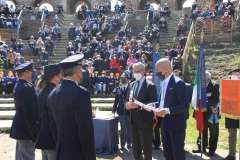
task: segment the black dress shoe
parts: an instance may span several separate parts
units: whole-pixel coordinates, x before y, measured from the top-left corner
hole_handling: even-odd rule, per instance
[[[236,160],[236,157],[234,156],[229,155],[223,160]]]
[[[204,154],[209,157],[212,157],[216,154],[213,152],[207,152],[209,153]]]
[[[201,150],[199,149],[197,150],[192,150],[192,153],[201,153]],[[206,149],[204,148],[202,152],[202,153],[206,153]]]
[[[160,147],[156,146],[155,145],[154,150],[160,150]]]

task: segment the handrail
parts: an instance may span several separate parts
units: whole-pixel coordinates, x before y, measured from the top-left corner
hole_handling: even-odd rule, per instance
[[[19,33],[22,23],[21,17],[23,12],[23,10],[22,8],[17,18],[18,23],[17,30],[17,38],[19,38]]]
[[[44,10],[42,10],[41,21],[42,25],[41,23],[41,27],[43,27],[45,22],[45,14]]]

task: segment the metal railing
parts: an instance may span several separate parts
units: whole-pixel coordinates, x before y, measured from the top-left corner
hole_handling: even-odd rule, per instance
[[[21,10],[17,18],[18,23],[17,32],[17,38],[19,38],[19,33],[21,28],[22,22],[21,18],[22,16],[23,10]]]
[[[45,24],[45,18],[46,18],[44,10],[42,10],[41,19],[41,26],[42,28]]]

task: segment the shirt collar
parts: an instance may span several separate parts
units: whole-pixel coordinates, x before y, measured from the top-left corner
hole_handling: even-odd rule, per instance
[[[173,75],[173,73],[171,73],[168,77],[164,79],[163,83],[166,84],[168,84],[170,80],[170,79]]]

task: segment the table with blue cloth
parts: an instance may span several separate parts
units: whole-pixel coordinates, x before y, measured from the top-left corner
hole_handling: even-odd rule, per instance
[[[117,152],[118,150],[118,118],[116,117],[112,117],[108,118],[94,118],[93,121],[94,126],[95,140],[96,154],[99,155],[111,155]]]

